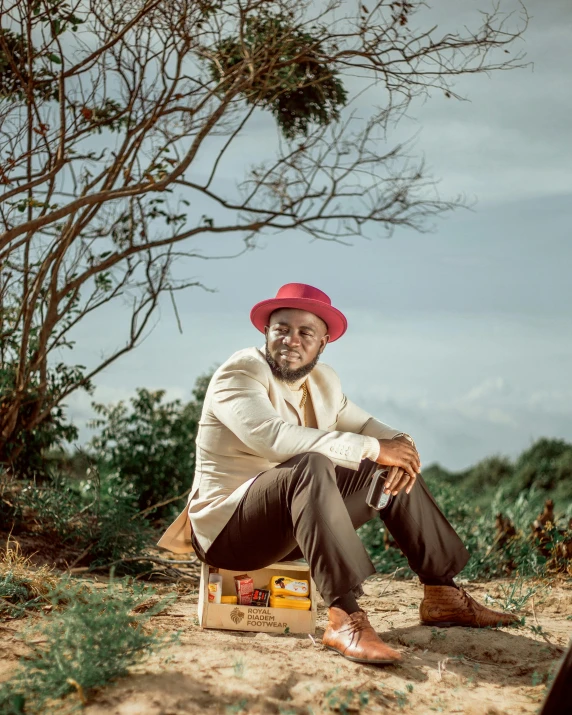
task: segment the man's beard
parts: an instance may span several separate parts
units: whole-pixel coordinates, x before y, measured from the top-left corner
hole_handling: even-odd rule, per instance
[[[305,377],[310,373],[319,361],[320,354],[319,352],[312,361],[306,365],[295,369],[291,369],[285,366],[282,367],[278,365],[270,353],[268,346],[266,343],[265,357],[274,376],[281,381],[292,384]]]

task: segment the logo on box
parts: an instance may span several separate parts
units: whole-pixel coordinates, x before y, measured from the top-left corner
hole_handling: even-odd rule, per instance
[[[239,609],[237,608],[236,608],[231,611],[230,616],[234,623],[237,624],[241,622],[244,618],[245,617],[245,613]]]

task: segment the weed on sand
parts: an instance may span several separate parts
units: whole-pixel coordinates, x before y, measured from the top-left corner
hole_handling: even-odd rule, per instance
[[[23,637],[31,652],[20,664],[19,669],[11,680],[0,686],[0,715],[39,714],[70,712],[86,704],[90,689],[103,685],[118,677],[126,675],[130,667],[159,649],[173,643],[173,637],[163,638],[144,628],[146,623],[174,601],[175,596],[167,596],[157,601],[154,590],[131,581],[111,581],[106,588],[94,588],[84,582],[63,579],[45,596],[54,610],[48,615],[43,615],[38,622],[30,627]]]
[[[0,550],[0,620],[20,617],[30,610],[38,608],[48,603],[47,594],[56,586],[58,579],[53,570],[45,566],[38,569],[32,568],[30,559],[22,554],[18,543],[9,539],[5,549]]]

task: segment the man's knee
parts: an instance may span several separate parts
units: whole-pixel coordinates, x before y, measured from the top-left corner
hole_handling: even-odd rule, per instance
[[[322,488],[324,485],[334,483],[336,479],[335,466],[329,458],[319,453],[311,452],[298,454],[296,464],[291,475],[292,482],[299,488],[311,489]]]
[[[320,474],[327,473],[335,475],[335,465],[328,457],[320,453],[314,452],[308,452],[300,455],[301,458],[300,465],[311,473]]]

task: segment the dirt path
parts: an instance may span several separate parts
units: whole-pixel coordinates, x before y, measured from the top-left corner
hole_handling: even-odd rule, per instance
[[[167,611],[152,620],[155,627],[164,632],[181,631],[179,644],[134,670],[131,676],[93,695],[86,715],[178,715],[184,713],[272,713],[291,714],[404,712],[424,715],[434,712],[479,715],[535,713],[545,694],[545,679],[557,662],[572,630],[572,582],[544,588],[524,610],[527,626],[514,630],[435,629],[419,626],[417,610],[422,591],[418,582],[389,582],[375,577],[367,582],[361,603],[381,637],[405,655],[400,666],[372,667],[352,663],[320,646],[327,610],[320,603],[315,643],[307,636],[262,634],[200,630],[196,620],[196,594],[184,595]],[[6,678],[24,648],[0,629],[0,679]],[[500,596],[500,581],[486,584],[471,584],[467,589],[482,601],[486,595]]]

